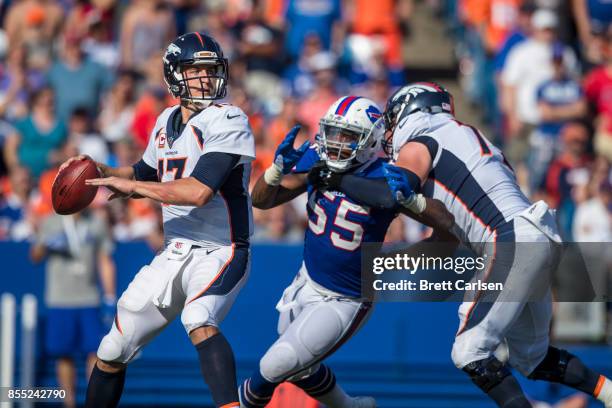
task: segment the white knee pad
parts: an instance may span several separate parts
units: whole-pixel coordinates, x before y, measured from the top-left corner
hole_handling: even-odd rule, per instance
[[[196,328],[208,325],[214,326],[218,325],[215,319],[212,315],[207,305],[200,299],[198,299],[186,305],[181,314],[181,321],[188,334]]]
[[[279,382],[285,380],[286,376],[297,369],[299,364],[298,356],[296,351],[290,343],[286,342],[279,343],[276,343],[269,349],[260,362],[260,372],[265,379],[271,382]]]
[[[129,360],[128,350],[129,346],[122,335],[114,329],[102,339],[102,340],[97,351],[97,358],[106,362],[112,362],[127,363]]]

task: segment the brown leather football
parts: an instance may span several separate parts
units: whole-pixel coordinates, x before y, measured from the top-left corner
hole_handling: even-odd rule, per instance
[[[68,166],[57,174],[52,187],[52,202],[55,212],[62,215],[72,214],[82,210],[92,202],[97,192],[97,186],[90,186],[85,184],[85,180],[101,177],[94,161],[88,159],[72,161]]]

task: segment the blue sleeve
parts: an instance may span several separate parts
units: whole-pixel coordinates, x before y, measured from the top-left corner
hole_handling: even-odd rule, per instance
[[[292,170],[292,172],[297,174],[302,173],[307,173],[316,162],[321,161],[315,146],[311,146],[302,157],[300,160]]]
[[[157,169],[150,166],[142,159],[132,166],[134,170],[134,178],[138,181],[159,181],[158,178]]]
[[[216,193],[223,185],[229,176],[234,167],[238,164],[241,156],[236,154],[220,152],[210,152],[201,156],[191,174],[191,176],[212,189]]]

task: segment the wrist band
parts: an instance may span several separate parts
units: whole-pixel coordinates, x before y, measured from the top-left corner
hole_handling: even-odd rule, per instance
[[[420,214],[425,210],[426,206],[426,201],[425,197],[421,194],[417,194],[406,207],[407,208],[411,211],[416,214]]]
[[[282,169],[277,166],[273,163],[264,173],[264,179],[267,184],[271,186],[278,186],[281,182],[283,176]]]

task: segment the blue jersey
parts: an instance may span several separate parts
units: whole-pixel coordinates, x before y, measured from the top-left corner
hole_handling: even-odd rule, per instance
[[[310,277],[318,284],[334,292],[353,297],[361,297],[361,243],[383,242],[388,226],[397,214],[395,211],[374,209],[360,205],[341,192],[331,191],[322,192],[308,184],[308,199],[307,210],[309,219],[304,242],[304,262]],[[386,160],[378,159],[364,167],[357,168],[354,174],[368,178],[383,178],[382,165]],[[305,173],[320,159],[315,148],[310,148],[293,170],[294,173]]]
[[[572,104],[578,102],[583,96],[581,85],[577,82],[568,78],[557,80],[552,79],[545,82],[540,85],[537,90],[537,98],[538,102],[543,102],[556,107]],[[543,133],[547,135],[557,136],[565,123],[565,121],[546,122],[542,121],[538,128]]]

